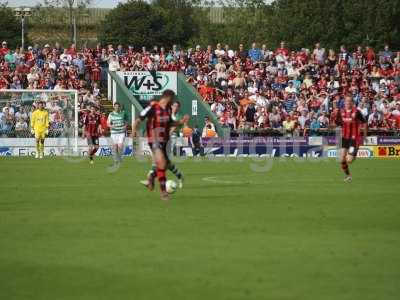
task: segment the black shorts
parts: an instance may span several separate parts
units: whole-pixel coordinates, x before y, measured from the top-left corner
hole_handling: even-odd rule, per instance
[[[160,143],[149,143],[149,146],[153,154],[156,149],[160,149],[164,155],[167,161],[169,161],[169,159],[167,149],[167,143],[162,142]]]
[[[358,145],[355,139],[352,139],[342,138],[342,148],[347,149],[349,154],[355,157],[357,156],[358,149]]]
[[[87,140],[88,145],[91,146],[98,146],[99,144],[99,137],[91,136],[93,137],[88,137]]]

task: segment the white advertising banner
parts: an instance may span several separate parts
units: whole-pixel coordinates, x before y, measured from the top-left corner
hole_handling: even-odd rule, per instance
[[[172,72],[164,71],[160,72],[138,71],[120,71],[116,73],[122,80],[127,88],[137,97],[144,100],[149,100],[156,96],[161,95],[165,90],[169,89],[177,93],[177,72]]]
[[[366,137],[364,142],[366,146],[367,145],[369,146],[372,145],[378,145],[378,137],[376,136],[370,136]]]
[[[310,136],[308,140],[308,144],[311,146],[319,146],[323,144],[323,140],[322,136]]]
[[[80,156],[88,156],[88,145],[86,139],[78,138],[78,152],[73,152],[74,146],[73,141],[66,138],[49,138],[45,140],[45,156],[57,156],[70,155],[72,154]],[[0,156],[15,156],[19,157],[36,156],[36,144],[34,138],[0,138]],[[130,156],[134,153],[141,155],[150,155],[150,150],[148,146],[146,138],[140,138],[134,150],[131,138],[126,138],[125,143],[124,156]],[[99,138],[99,148],[96,154],[98,156],[112,156],[112,142],[111,138]]]
[[[374,157],[374,152],[373,147],[369,146],[362,146],[358,149],[357,156],[359,158],[370,158]],[[324,147],[324,156],[330,158],[337,158],[339,155],[340,150],[336,147],[332,146],[326,146],[328,147]]]

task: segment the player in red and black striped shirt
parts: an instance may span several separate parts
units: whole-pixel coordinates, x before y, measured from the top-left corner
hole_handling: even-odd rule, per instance
[[[86,114],[83,121],[83,131],[88,143],[89,147],[89,153],[90,163],[93,164],[93,157],[94,155],[97,151],[99,147],[99,137],[101,134],[102,129],[101,127],[101,123],[100,116],[97,112],[95,106],[91,106],[90,109],[89,113]]]
[[[349,165],[355,160],[359,146],[362,145],[363,139],[361,133],[361,128],[364,127],[364,137],[368,136],[367,135],[367,125],[366,120],[362,114],[355,106],[353,101],[352,96],[345,96],[345,108],[338,113],[336,123],[337,124],[342,127],[342,136],[341,145],[342,149],[341,154],[341,166],[343,170],[346,175],[345,180],[347,182],[351,181],[352,178],[349,169]]]
[[[167,153],[167,145],[169,140],[170,128],[182,124],[188,120],[189,116],[184,116],[179,122],[175,122],[172,118],[171,109],[171,104],[175,97],[175,93],[170,90],[165,90],[158,102],[154,101],[145,109],[141,112],[140,117],[136,120],[132,131],[134,135],[138,126],[142,121],[147,120],[146,126],[148,142],[153,155],[153,159],[156,164],[157,169],[156,173],[160,184],[161,194],[161,198],[168,201],[169,197],[165,186],[166,182],[166,171],[169,161]],[[149,188],[152,190],[154,183],[150,182]]]
[[[153,162],[152,166],[147,175],[147,179],[145,180],[141,180],[140,183],[147,187],[150,191],[154,189],[154,181],[157,176],[157,167],[154,161]],[[178,181],[178,186],[180,189],[183,188],[183,182],[184,178],[182,173],[175,165],[171,160],[168,160],[167,167],[168,170],[170,171],[177,177]],[[174,121],[178,121],[177,115],[178,115],[180,107],[180,102],[176,100],[171,103],[171,117]],[[176,128],[177,127],[171,127],[170,130],[171,135],[175,132]],[[151,101],[149,105],[153,105],[158,101],[154,100],[152,101]]]

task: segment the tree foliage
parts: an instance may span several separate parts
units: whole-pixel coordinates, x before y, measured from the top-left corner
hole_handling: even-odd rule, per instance
[[[100,27],[99,39],[103,43],[110,43],[117,44],[121,43],[126,45],[147,46],[155,44],[160,36],[160,29],[161,25],[159,21],[161,17],[158,12],[153,9],[149,4],[143,1],[130,1],[125,4],[120,4],[108,14],[106,18],[102,23]]]
[[[226,32],[229,37],[230,37],[229,44],[237,46],[239,43],[250,44],[254,41],[265,42],[266,40],[266,33],[269,29],[268,16],[271,14],[270,7],[264,0],[227,0],[221,3],[225,6],[224,13],[225,22],[222,27],[222,36]]]
[[[182,46],[207,45],[214,45],[219,42],[228,44],[234,49],[242,42],[248,47],[254,41],[272,48],[276,47],[283,39],[290,48],[312,47],[317,40],[326,48],[337,48],[344,43],[350,50],[359,45],[368,45],[380,48],[386,42],[394,49],[400,49],[400,0],[394,0],[267,0],[167,0],[129,0],[111,11],[99,27],[98,39],[103,43],[133,45],[137,47],[159,45],[169,47],[176,43]],[[64,14],[68,16],[72,36],[72,14],[78,14],[83,10],[75,8],[77,4],[85,6],[91,0],[41,0],[53,7],[65,7]],[[216,9],[223,12],[221,20],[210,19],[210,13]]]
[[[389,43],[394,48],[400,48],[400,0],[354,0],[350,1],[340,0],[276,0],[272,2],[260,0],[226,0],[221,2],[225,9],[223,29],[218,40],[236,44],[240,41],[249,44],[254,40],[271,46],[276,45],[283,40],[292,48],[310,47],[319,40],[324,46],[337,48],[342,44],[352,47],[367,44],[380,47],[385,43]]]
[[[193,15],[193,1],[185,0],[156,0],[150,3],[140,0],[130,0],[125,3],[121,3],[107,15],[106,19],[102,23],[100,27],[99,40],[103,43],[107,43],[133,45],[138,47],[145,46],[150,47],[154,45],[161,45],[169,47],[175,44],[185,45],[188,40],[193,36],[197,29],[197,24]]]
[[[170,45],[177,44],[184,45],[198,30],[198,25],[194,17],[194,9],[193,7],[196,3],[196,1],[180,0],[154,0],[152,4],[161,17],[163,27],[161,29],[162,36],[165,45]]]
[[[275,25],[276,30],[271,33],[271,40],[276,43],[280,40],[286,40],[295,48],[307,46],[311,46],[313,42],[320,41],[326,46],[333,47],[338,47],[343,44],[353,47],[357,45],[364,45],[368,44],[381,47],[383,43],[390,43],[394,47],[400,47],[399,31],[400,27],[400,2],[396,0],[354,0],[350,1],[338,0],[277,0],[272,4],[272,8],[273,13],[270,19],[271,24]]]
[[[21,46],[21,25],[19,20],[15,17],[12,9],[7,7],[4,1],[0,7],[0,35],[1,41],[5,40],[8,44],[8,47],[12,48]]]
[[[271,47],[278,45],[281,40],[286,41],[289,46],[293,48],[310,47],[319,40],[325,47],[337,48],[342,44],[352,47],[368,44],[379,48],[385,43],[389,43],[392,48],[400,49],[400,0],[354,0],[350,1],[342,0],[276,0],[272,2],[263,0],[222,0],[215,3],[224,10],[223,23],[213,24],[201,17],[199,24],[200,30],[197,35],[198,39],[204,44],[213,44],[220,42],[236,45],[241,42],[249,45],[254,41],[266,44]]]

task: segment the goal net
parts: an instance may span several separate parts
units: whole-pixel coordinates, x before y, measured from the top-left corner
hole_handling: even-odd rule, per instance
[[[79,121],[78,110],[78,92],[75,90],[0,90],[0,147],[10,149],[20,147],[28,147],[33,145],[33,137],[30,126],[30,118],[39,101],[45,102],[45,107],[49,113],[49,131],[48,138],[52,140],[54,148],[61,154],[66,155],[76,155],[78,148]]]

